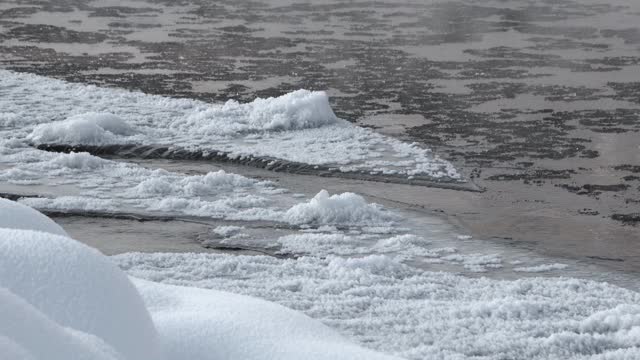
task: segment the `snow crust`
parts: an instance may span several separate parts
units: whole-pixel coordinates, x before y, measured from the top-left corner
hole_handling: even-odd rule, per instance
[[[325,93],[300,90],[275,98],[258,99],[244,105],[232,100],[218,106],[187,99],[174,99],[121,90],[69,83],[33,75],[0,70],[0,106],[3,110],[0,120],[2,138],[14,137],[36,143],[85,144],[89,145],[120,144],[164,145],[209,153],[224,152],[233,158],[256,157],[276,159],[312,165],[322,165],[341,171],[437,178],[462,179],[451,164],[415,144],[405,143],[356,126],[335,116]]]

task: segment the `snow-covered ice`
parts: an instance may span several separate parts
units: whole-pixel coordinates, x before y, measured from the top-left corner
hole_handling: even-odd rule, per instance
[[[349,172],[356,171],[460,180],[461,176],[450,163],[433,154],[430,150],[396,140],[354,125],[335,116],[325,93],[300,90],[276,98],[258,99],[245,105],[231,100],[219,106],[189,99],[175,99],[122,90],[75,84],[33,75],[0,70],[0,135],[5,138],[15,137],[37,143],[49,143],[78,145],[121,144],[161,145],[208,153],[222,152],[233,158],[252,157],[275,159],[312,165],[321,165]]]
[[[216,254],[153,254],[131,253],[114,256],[114,260],[130,275],[164,283],[222,290],[266,299],[305,313],[369,347],[410,359],[484,360],[517,359],[539,360],[544,359],[634,359],[640,356],[640,294],[604,283],[567,278],[531,278],[512,281],[501,281],[484,278],[475,279],[449,273],[424,271],[401,264],[384,255],[371,255],[358,258],[326,257],[304,257],[296,259],[280,259],[263,256],[235,256]]]

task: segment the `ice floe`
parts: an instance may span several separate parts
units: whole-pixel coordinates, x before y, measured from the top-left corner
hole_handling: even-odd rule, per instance
[[[348,172],[383,173],[406,177],[419,176],[435,179],[461,180],[460,175],[451,164],[419,146],[402,142],[354,125],[335,116],[325,93],[300,90],[276,98],[258,99],[244,105],[232,100],[224,104],[215,105],[194,100],[169,98],[122,90],[70,83],[33,75],[0,70],[0,107],[3,111],[0,121],[0,133],[5,138],[15,137],[37,143],[50,143],[72,145],[138,144],[143,145],[161,145],[204,153],[221,152],[232,158],[251,157],[280,160],[316,166],[320,165]]]

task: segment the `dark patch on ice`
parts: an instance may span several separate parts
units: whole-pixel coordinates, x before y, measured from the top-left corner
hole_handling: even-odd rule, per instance
[[[6,39],[11,39],[15,38],[26,41],[58,43],[78,43],[95,44],[103,41],[108,37],[105,35],[100,33],[88,32],[80,32],[61,27],[49,25],[30,24],[20,26],[11,28],[7,33],[3,35]]]
[[[624,262],[624,259],[618,258],[614,258],[599,256],[588,256],[588,258],[598,260],[609,261],[620,262]]]
[[[640,224],[640,213],[632,213],[628,214],[614,214],[610,217],[614,220],[622,222],[623,224],[630,225],[636,225]]]

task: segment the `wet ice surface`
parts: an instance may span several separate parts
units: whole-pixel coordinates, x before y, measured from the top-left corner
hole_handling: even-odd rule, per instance
[[[635,2],[562,1],[542,3],[520,1],[388,2],[194,2],[137,2],[11,3],[0,3],[0,66],[76,82],[121,87],[146,93],[220,103],[232,98],[246,104],[258,97],[280,96],[301,88],[327,91],[331,108],[342,118],[435,150],[488,191],[482,194],[367,181],[363,178],[321,178],[311,175],[291,175],[226,163],[166,160],[129,152],[126,160],[111,152],[116,164],[85,155],[59,155],[32,149],[25,142],[3,143],[0,192],[43,196],[20,200],[48,212],[75,237],[103,250],[132,275],[163,282],[222,289],[262,297],[305,312],[369,347],[415,359],[522,358],[540,359],[605,357],[637,358],[637,336],[637,308],[637,294],[600,284],[553,276],[599,280],[638,291],[639,181],[638,98],[640,29],[636,26],[640,12]],[[71,103],[56,88],[47,91],[62,96],[54,103],[40,102],[41,109],[57,109],[55,117],[34,117],[34,104],[19,119],[9,113],[0,113],[4,132],[25,140],[40,122],[60,121],[86,111],[109,111],[104,101]],[[347,191],[361,194],[365,200],[346,196],[359,218],[318,210],[309,204],[340,204],[341,198],[329,196]],[[209,182],[221,170],[251,178],[231,191],[219,191],[226,182]],[[126,102],[114,104],[123,119],[142,108]],[[198,140],[198,130],[165,138],[166,142]],[[248,139],[236,146],[260,148],[259,139]],[[148,139],[161,139],[151,125]],[[287,213],[297,205],[301,212],[289,217]],[[284,139],[276,135],[269,146]],[[155,116],[152,101],[147,113]],[[131,125],[145,128],[138,119]],[[192,251],[215,254],[181,254]]]

